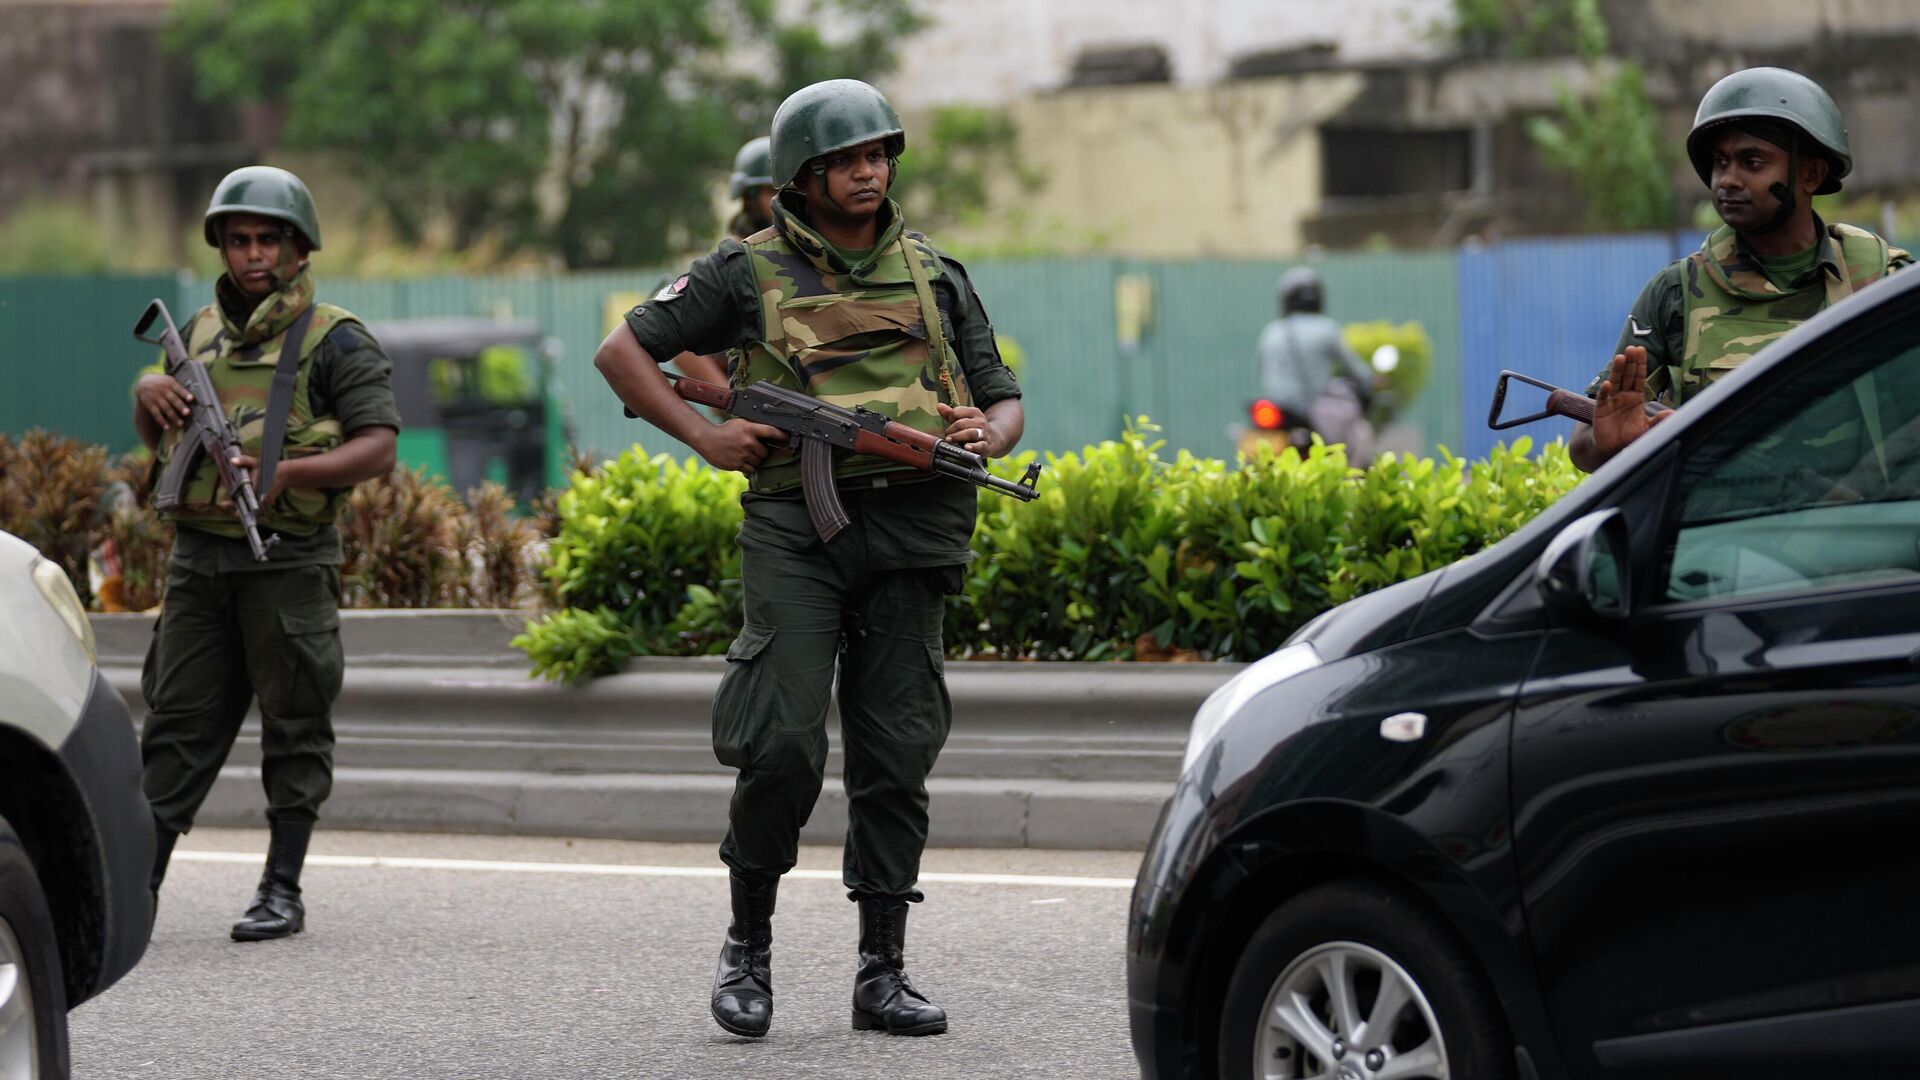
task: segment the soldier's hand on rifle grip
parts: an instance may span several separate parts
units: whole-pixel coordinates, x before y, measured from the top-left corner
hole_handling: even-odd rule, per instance
[[[769,444],[784,445],[787,440],[787,433],[771,426],[733,417],[723,423],[707,427],[695,449],[712,467],[728,471],[737,471],[750,476],[766,457],[769,451]]]
[[[289,487],[289,476],[298,469],[298,462],[290,460],[281,460],[275,471],[272,490],[267,492],[256,491],[255,496],[260,506],[264,508],[269,506]],[[234,465],[244,470],[250,483],[257,484],[259,464],[258,457],[245,454],[237,454],[229,459]]]
[[[1594,449],[1609,458],[1640,437],[1655,424],[1671,415],[1671,410],[1649,418],[1645,411],[1646,400],[1647,354],[1642,346],[1629,346],[1623,354],[1617,354],[1613,359],[1608,379],[1602,382],[1596,393],[1592,437]]]
[[[1001,456],[995,450],[993,425],[981,409],[973,406],[950,406],[940,402],[936,407],[948,425],[943,435],[946,440],[970,452],[986,457]]]
[[[141,376],[135,385],[135,398],[140,407],[164,430],[174,430],[183,427],[191,413],[192,394],[172,376],[164,373],[153,372]]]

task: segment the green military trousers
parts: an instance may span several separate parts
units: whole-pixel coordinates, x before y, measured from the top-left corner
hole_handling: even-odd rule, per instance
[[[262,774],[270,820],[313,821],[331,789],[334,736],[329,711],[343,684],[344,658],[339,633],[339,571],[330,565],[208,575],[177,565],[169,565],[164,604],[142,671],[142,691],[148,705],[142,734],[143,786],[158,823],[186,833],[226,759],[250,705],[257,696],[262,716]]]
[[[781,524],[778,540],[751,507],[742,535],[745,625],[727,653],[728,665],[713,706],[714,747],[719,761],[739,771],[729,810],[729,831],[720,849],[723,862],[744,876],[764,880],[784,873],[795,865],[799,835],[822,789],[828,749],[825,721],[838,670],[844,778],[849,816],[842,877],[853,898],[899,896],[920,899],[915,887],[927,834],[930,806],[925,780],[951,728],[951,705],[944,681],[942,628],[946,594],[958,590],[959,566],[874,569],[876,550],[887,546],[856,510],[853,524],[828,545],[811,536],[803,509],[769,502]]]

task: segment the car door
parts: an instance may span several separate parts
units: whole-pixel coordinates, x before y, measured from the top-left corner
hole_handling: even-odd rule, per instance
[[[1685,433],[1668,475],[1636,478],[1624,487],[1671,486],[1636,529],[1652,539],[1630,561],[1636,609],[1618,622],[1548,630],[1516,711],[1512,752],[1516,858],[1537,974],[1564,1057],[1578,1076],[1909,1076],[1920,1074],[1920,836],[1920,317],[1920,289],[1908,289],[1843,324],[1723,400],[1705,396],[1697,407],[1715,410]]]

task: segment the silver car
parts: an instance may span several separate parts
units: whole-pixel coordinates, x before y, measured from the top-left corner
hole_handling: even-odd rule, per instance
[[[46,1080],[68,1076],[67,1010],[107,988],[134,967],[145,950],[154,914],[149,884],[154,844],[152,818],[141,788],[141,762],[128,707],[97,670],[93,634],[81,601],[62,569],[11,533],[0,532],[0,1080]]]

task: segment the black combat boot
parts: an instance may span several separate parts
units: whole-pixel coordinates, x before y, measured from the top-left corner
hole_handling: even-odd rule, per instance
[[[778,878],[756,884],[736,873],[730,874],[732,918],[720,953],[710,1007],[718,1024],[732,1034],[752,1038],[764,1037],[770,1026],[772,1010],[770,965],[771,955],[771,918],[774,912]]]
[[[158,894],[168,868],[176,842],[180,834],[155,819],[154,823],[155,837],[155,856],[150,879],[150,888],[157,906]]]
[[[908,901],[898,897],[871,897],[858,900],[860,925],[859,962],[852,1002],[852,1027],[856,1030],[882,1030],[895,1035],[928,1035],[947,1031],[946,1013],[912,987],[904,971],[903,951]]]
[[[313,827],[310,821],[273,821],[265,870],[252,905],[244,917],[232,927],[231,936],[234,941],[258,941],[285,937],[303,930],[304,914],[299,879]]]

